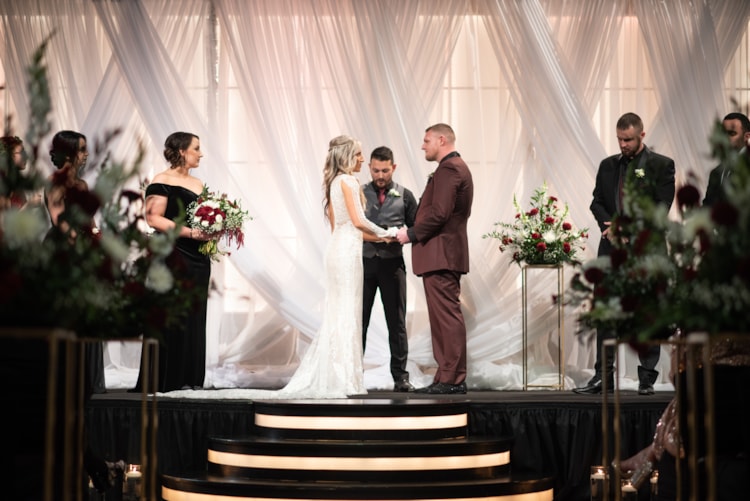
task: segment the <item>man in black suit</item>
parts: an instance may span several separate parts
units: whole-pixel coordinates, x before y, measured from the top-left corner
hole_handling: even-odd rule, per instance
[[[750,121],[746,115],[736,112],[727,114],[723,119],[722,125],[729,139],[730,147],[737,151],[741,151],[747,148],[747,143],[750,139]],[[710,171],[708,184],[703,202],[704,207],[712,205],[717,201],[723,199],[724,195],[723,184],[731,176],[731,168],[723,163],[714,168]]]
[[[363,286],[363,350],[365,346],[368,326],[376,293],[379,288],[389,334],[389,346],[391,355],[390,369],[394,382],[394,391],[401,392],[414,391],[406,368],[408,353],[408,344],[406,326],[406,273],[401,244],[395,241],[389,243],[370,241],[369,235],[364,235],[363,252],[364,281]],[[393,153],[390,148],[383,146],[377,148],[371,153],[369,165],[372,181],[364,186],[363,190],[366,200],[366,218],[384,228],[406,226],[410,227],[414,224],[417,207],[416,199],[412,192],[391,180],[397,165],[393,163]]]
[[[602,232],[602,236],[598,250],[598,256],[609,255],[613,249],[611,241],[610,224],[614,215],[623,213],[622,200],[622,192],[627,176],[646,179],[650,182],[634,183],[635,189],[642,190],[656,202],[670,209],[675,193],[675,167],[672,159],[654,152],[642,142],[645,135],[642,119],[634,113],[626,113],[620,117],[616,125],[616,133],[621,153],[604,159],[598,169],[592,202],[590,208]],[[645,353],[639,353],[640,364],[638,368],[639,394],[649,395],[654,393],[654,384],[659,373],[655,370],[660,354],[660,346],[651,346]],[[602,343],[604,339],[615,337],[616,333],[598,329],[595,374],[585,386],[574,389],[576,393],[596,394],[602,392]],[[606,360],[607,388],[612,391],[614,385],[614,362],[612,353],[607,353]]]

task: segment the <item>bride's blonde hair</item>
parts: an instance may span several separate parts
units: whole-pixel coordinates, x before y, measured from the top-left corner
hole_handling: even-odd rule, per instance
[[[324,213],[328,218],[328,209],[330,205],[330,191],[333,180],[340,174],[351,174],[356,164],[357,159],[357,155],[361,150],[361,145],[359,141],[347,135],[340,135],[330,140],[329,147],[323,172],[323,183],[325,195],[324,204]]]

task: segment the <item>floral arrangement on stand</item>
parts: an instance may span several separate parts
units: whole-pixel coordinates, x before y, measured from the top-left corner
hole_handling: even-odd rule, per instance
[[[173,251],[179,228],[167,233],[150,235],[145,231],[144,200],[141,193],[125,188],[131,180],[137,179],[142,157],[142,151],[131,166],[111,160],[107,145],[117,135],[116,131],[106,135],[103,144],[97,144],[97,158],[89,161],[99,172],[93,187],[87,191],[66,186],[66,209],[60,217],[68,221],[69,229],[61,238],[44,239],[50,223],[44,207],[29,209],[6,208],[0,211],[0,306],[3,327],[51,327],[71,330],[80,336],[106,338],[146,336],[158,338],[167,327],[181,323],[199,295],[193,292],[190,282],[180,277],[180,253]],[[37,51],[29,68],[30,124],[23,146],[30,155],[28,168],[23,171],[23,179],[9,174],[13,164],[6,158],[0,160],[0,197],[37,187],[48,189],[58,182],[59,175],[48,179],[42,174],[36,153],[44,150],[42,142],[51,129],[49,118],[52,108],[49,98],[43,44]],[[95,214],[97,219],[96,227],[91,225]]]
[[[692,176],[675,194],[680,220],[670,219],[665,208],[654,204],[648,197],[633,196],[630,187],[626,182],[624,201],[628,217],[617,216],[612,223],[615,249],[611,255],[582,263],[572,280],[568,300],[582,307],[578,320],[581,331],[596,328],[616,329],[620,337],[634,342],[667,338],[678,329],[684,332],[704,331],[709,333],[730,332],[750,332],[750,247],[750,157],[746,151],[738,153],[730,148],[726,134],[719,121],[710,139],[713,156],[731,169],[732,174],[724,187],[726,197],[709,208],[700,206],[701,195]]]
[[[512,223],[496,222],[494,230],[483,235],[483,238],[494,238],[500,241],[500,252],[512,252],[512,261],[520,265],[557,265],[567,262],[576,263],[578,251],[585,249],[585,242],[588,237],[587,228],[576,230],[568,220],[569,209],[567,204],[561,205],[557,198],[548,194],[546,182],[542,187],[536,189],[531,197],[531,209],[523,212],[514,194],[513,204],[517,212]]]
[[[247,212],[242,209],[239,201],[229,199],[226,194],[220,194],[210,191],[205,184],[203,190],[198,199],[189,205],[186,212],[189,226],[209,234],[211,239],[201,244],[199,250],[202,254],[210,256],[212,260],[218,261],[220,256],[230,254],[219,247],[220,240],[224,239],[228,246],[235,242],[238,249],[244,245],[243,223],[253,218]]]

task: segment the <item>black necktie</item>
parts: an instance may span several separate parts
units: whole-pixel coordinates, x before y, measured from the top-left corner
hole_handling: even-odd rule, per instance
[[[632,160],[623,156],[620,161],[619,169],[618,190],[618,212],[622,212],[623,203],[624,187],[625,178],[627,174],[627,169],[629,162]]]

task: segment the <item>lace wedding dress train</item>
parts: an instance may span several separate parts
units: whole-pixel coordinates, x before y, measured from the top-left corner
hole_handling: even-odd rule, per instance
[[[279,390],[235,389],[203,390],[181,390],[159,394],[166,397],[212,399],[332,399],[368,393],[364,384],[362,338],[362,293],[363,281],[362,258],[362,232],[353,224],[346,208],[341,183],[346,183],[354,195],[355,205],[360,220],[365,222],[381,238],[393,235],[366,219],[359,195],[360,186],[356,178],[350,175],[339,175],[331,185],[331,204],[333,209],[335,225],[326,250],[325,261],[326,293],[322,324],[296,371],[286,386]]]

